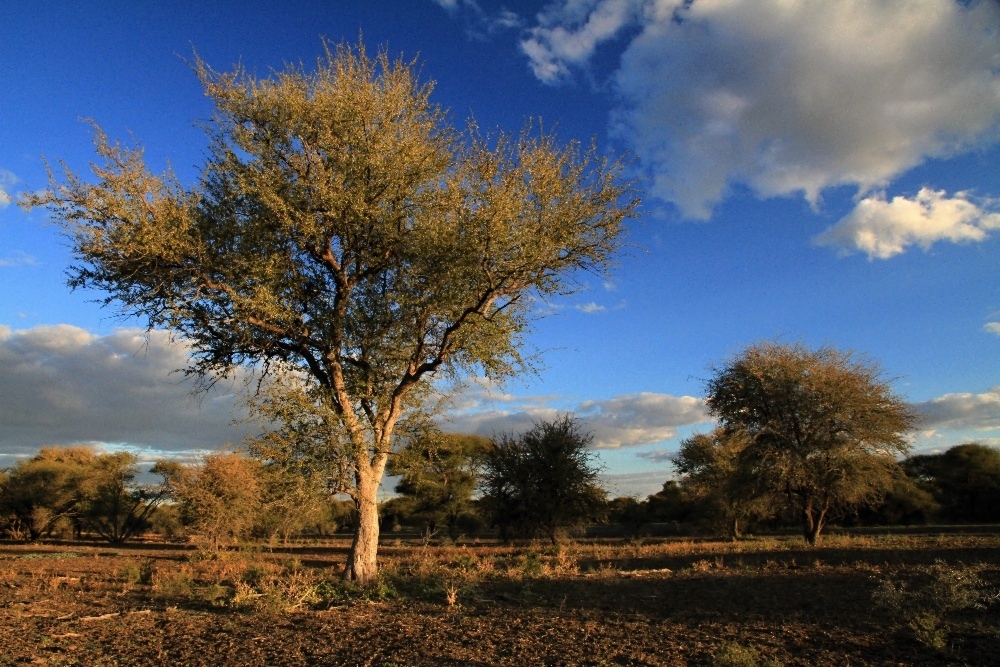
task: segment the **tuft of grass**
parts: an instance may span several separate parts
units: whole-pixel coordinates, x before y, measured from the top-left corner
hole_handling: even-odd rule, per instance
[[[729,642],[721,646],[713,656],[712,667],[781,667],[777,660],[769,659],[762,660],[755,648],[743,646],[734,642]]]

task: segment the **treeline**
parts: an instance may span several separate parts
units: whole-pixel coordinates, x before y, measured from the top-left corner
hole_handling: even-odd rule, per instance
[[[793,507],[772,497],[770,506],[731,495],[732,481],[717,469],[706,475],[705,456],[719,445],[703,434],[685,440],[673,464],[683,474],[644,500],[628,497],[609,498],[597,480],[598,470],[588,449],[589,438],[570,417],[540,424],[520,437],[506,436],[493,440],[475,436],[444,434],[413,440],[393,458],[390,473],[399,477],[395,497],[380,503],[383,530],[412,529],[428,538],[453,539],[491,528],[503,539],[543,537],[555,541],[561,533],[583,525],[604,524],[619,534],[636,535],[652,529],[738,535],[735,526],[765,531],[798,524]],[[195,465],[161,460],[151,468],[160,481],[141,484],[137,456],[129,452],[99,453],[87,448],[46,448],[0,473],[0,528],[8,539],[96,537],[118,544],[143,533],[196,541],[212,549],[246,539],[286,542],[293,537],[330,535],[354,529],[354,504],[331,496],[322,485],[300,474],[232,452],[209,454]],[[1000,451],[981,444],[964,444],[939,454],[911,456],[901,463],[902,472],[881,500],[835,518],[843,525],[910,525],[930,523],[1000,523]]]
[[[902,473],[894,478],[887,492],[868,505],[853,508],[833,518],[840,526],[882,526],[905,525],[1000,523],[1000,450],[985,445],[970,443],[956,446],[943,453],[911,456],[901,462]],[[739,480],[718,473],[714,479],[706,480],[705,469],[691,464],[707,436],[701,435],[685,441],[674,465],[686,474],[665,482],[661,491],[643,500],[627,497],[615,498],[608,503],[607,522],[620,526],[630,533],[639,533],[655,524],[670,524],[676,529],[691,529],[736,537],[745,529],[766,531],[799,526],[799,519],[795,507],[780,497],[739,496]]]
[[[239,453],[225,452],[206,455],[198,464],[187,465],[174,461],[158,461],[149,472],[161,481],[142,484],[137,455],[128,452],[98,453],[86,447],[58,448],[43,448],[35,455],[0,473],[0,532],[9,539],[32,541],[41,538],[99,537],[117,545],[143,533],[152,532],[167,538],[193,539],[214,547],[248,538],[286,540],[301,533],[330,534],[352,526],[350,503],[338,501],[306,478],[260,462]]]

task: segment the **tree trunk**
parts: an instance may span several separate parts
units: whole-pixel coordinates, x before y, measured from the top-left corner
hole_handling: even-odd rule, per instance
[[[729,518],[728,527],[729,538],[734,541],[739,539],[741,535],[740,532],[739,522],[739,518],[734,515]]]
[[[357,524],[355,533],[344,574],[345,579],[364,585],[374,583],[377,577],[377,553],[379,533],[377,494],[378,484],[373,479],[358,479],[355,500],[357,515]]]
[[[803,536],[810,545],[815,545],[825,524],[828,507],[818,512],[814,509],[811,502],[803,507]]]

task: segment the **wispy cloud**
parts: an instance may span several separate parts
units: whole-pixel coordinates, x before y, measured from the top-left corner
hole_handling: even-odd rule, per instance
[[[580,304],[575,306],[576,309],[587,314],[596,314],[607,310],[605,306],[597,304],[596,302],[589,302],[585,304]]]
[[[1000,322],[989,322],[984,325],[983,329],[987,332],[995,335],[1000,336]]]
[[[13,200],[11,193],[13,186],[18,182],[18,178],[11,172],[0,168],[0,209],[5,208],[11,204]]]
[[[0,267],[11,267],[25,265],[31,265],[37,263],[34,257],[23,252],[18,251],[5,257],[0,257]]]
[[[994,212],[1000,202],[988,200],[976,204],[967,193],[958,193],[949,198],[945,192],[922,188],[914,198],[898,196],[888,200],[881,194],[862,199],[850,214],[814,239],[815,244],[835,247],[843,255],[862,251],[871,259],[886,259],[900,254],[915,245],[927,250],[937,242],[978,242],[986,239],[990,230],[1000,228],[1000,213]]]
[[[470,38],[483,40],[488,39],[499,33],[522,27],[523,21],[518,14],[503,7],[495,12],[488,12],[475,0],[431,0],[453,16],[460,17],[464,21],[466,33]]]
[[[877,188],[930,157],[946,157],[995,140],[1000,122],[1000,89],[996,64],[1000,58],[1000,3],[945,0],[870,2],[864,0],[561,0],[542,12],[521,45],[537,78],[549,84],[569,80],[574,70],[586,69],[597,49],[626,44],[611,82],[620,103],[612,118],[613,131],[631,145],[653,179],[652,194],[676,204],[686,218],[707,218],[733,185],[745,185],[762,197],[802,194],[815,204],[826,188],[849,184],[864,193]]]
[[[636,456],[658,463],[667,463],[672,462],[677,453],[675,450],[658,449],[650,451],[637,453]]]

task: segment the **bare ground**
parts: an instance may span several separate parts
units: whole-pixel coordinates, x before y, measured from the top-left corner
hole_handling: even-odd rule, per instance
[[[338,582],[335,571],[344,558],[342,544],[208,555],[185,547],[149,545],[120,548],[84,544],[0,545],[0,665],[370,665],[753,665],[1000,665],[1000,604],[952,613],[941,619],[943,644],[936,649],[917,637],[904,618],[874,607],[872,593],[886,577],[918,586],[936,560],[972,570],[995,590],[1000,581],[1000,535],[928,535],[916,536],[833,538],[811,550],[795,539],[761,538],[740,543],[670,540],[644,544],[577,544],[557,549],[546,547],[503,548],[488,544],[445,547],[385,545],[383,583],[371,591],[348,587]],[[726,663],[722,652],[735,646],[755,651],[757,662]]]

